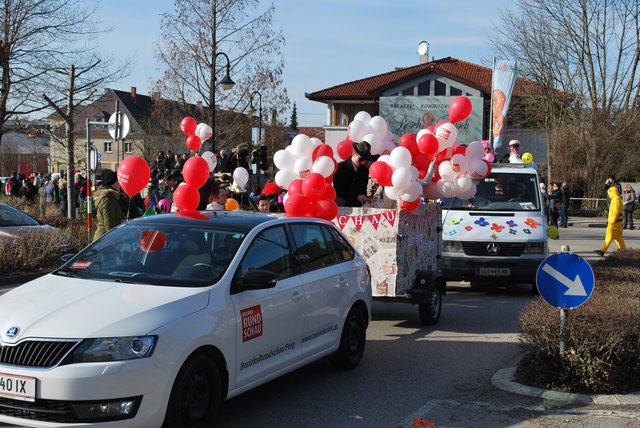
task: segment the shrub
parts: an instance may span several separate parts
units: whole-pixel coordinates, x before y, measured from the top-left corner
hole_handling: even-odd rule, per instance
[[[514,376],[516,380],[529,385],[579,393],[624,393],[640,389],[640,292],[637,282],[640,272],[640,250],[625,250],[616,252],[593,265],[596,280],[593,293],[589,300],[581,306],[569,312],[568,328],[569,336],[566,353],[559,356],[559,329],[560,319],[559,310],[550,306],[540,298],[526,306],[521,313],[520,322],[522,333],[521,339],[528,351],[518,365]]]

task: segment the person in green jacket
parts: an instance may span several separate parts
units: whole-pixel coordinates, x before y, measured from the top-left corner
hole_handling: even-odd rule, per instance
[[[102,175],[102,183],[95,192],[93,196],[95,208],[96,230],[93,239],[94,241],[121,222],[123,217],[122,210],[119,203],[119,196],[120,184],[117,180],[117,176],[115,172],[110,170],[103,170]]]

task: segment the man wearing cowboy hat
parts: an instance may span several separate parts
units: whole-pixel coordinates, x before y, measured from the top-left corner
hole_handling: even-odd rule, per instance
[[[366,194],[369,175],[368,163],[375,159],[370,153],[371,147],[367,141],[362,141],[357,143],[353,143],[353,148],[352,155],[347,159],[339,163],[336,171],[334,175],[333,182],[336,193],[336,202],[338,206],[361,207],[364,203],[370,201]]]
[[[523,162],[519,154],[520,148],[521,150],[521,145],[519,140],[510,140],[508,147],[508,153],[505,154],[500,161],[502,163],[523,163]]]

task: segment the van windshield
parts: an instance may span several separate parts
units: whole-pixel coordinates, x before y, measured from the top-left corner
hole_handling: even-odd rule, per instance
[[[469,199],[462,200],[457,198],[443,198],[442,209],[462,210],[505,211],[540,211],[540,201],[541,197],[535,174],[501,172],[493,172],[485,179],[473,180],[477,190],[475,196]]]

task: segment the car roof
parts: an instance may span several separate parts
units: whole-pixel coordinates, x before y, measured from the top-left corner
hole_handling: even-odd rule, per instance
[[[132,220],[137,225],[151,224],[174,225],[199,227],[204,226],[224,230],[230,230],[247,233],[262,224],[271,222],[276,223],[289,222],[317,222],[328,223],[317,218],[298,218],[286,217],[280,214],[237,210],[235,211],[192,211],[163,214],[159,214],[142,217]]]

